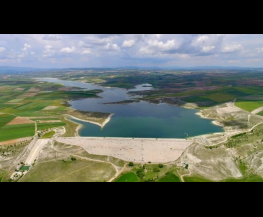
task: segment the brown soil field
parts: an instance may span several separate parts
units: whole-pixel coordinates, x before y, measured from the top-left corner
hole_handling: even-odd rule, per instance
[[[9,145],[14,144],[19,142],[28,141],[32,138],[30,137],[27,137],[23,138],[11,140],[0,142],[0,146],[3,145]]]
[[[37,93],[26,93],[20,96],[21,97],[32,97],[37,95]]]
[[[26,88],[17,88],[13,91],[22,91]]]
[[[53,110],[59,107],[57,106],[48,106],[43,109],[41,110]]]
[[[36,88],[33,87],[31,88],[26,92],[39,92],[40,90]]]
[[[48,120],[44,121],[38,121],[38,123],[49,123],[62,122],[59,120]]]
[[[12,125],[27,124],[34,123],[34,121],[28,119],[23,117],[17,117],[15,118],[6,125]]]

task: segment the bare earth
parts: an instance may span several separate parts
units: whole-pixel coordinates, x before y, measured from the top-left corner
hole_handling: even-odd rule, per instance
[[[26,98],[27,97],[32,97],[37,95],[37,93],[26,93],[20,96],[21,97],[25,98],[24,97]]]
[[[54,123],[61,122],[63,121],[57,120],[47,120],[45,121],[38,121],[38,123]]]
[[[22,91],[26,88],[17,88],[13,91]]]
[[[72,118],[72,119],[79,120],[85,122],[91,123],[99,126],[102,128],[112,119],[110,118],[114,115],[113,113],[109,115],[102,124],[92,121],[82,119],[74,117],[75,116],[69,115],[68,114],[66,115]],[[79,130],[81,128],[81,124],[80,127],[76,130]]]
[[[5,141],[4,142],[0,142],[0,145],[9,145],[21,142],[30,140],[32,137],[27,137],[23,138],[17,139]]]
[[[25,165],[32,165],[32,164],[36,158],[37,158],[39,153],[48,142],[50,142],[50,139],[38,139],[31,151],[27,158],[25,162]]]
[[[252,114],[256,114],[262,111],[263,111],[263,107],[260,107],[256,109],[251,112]]]
[[[21,117],[17,117],[15,118],[6,125],[13,125],[26,124],[35,123],[35,122],[28,119],[28,118]]]
[[[53,110],[59,107],[57,106],[48,106],[43,109],[41,110]]]
[[[130,161],[140,163],[145,163],[149,162],[156,163],[164,163],[174,161],[178,159],[185,150],[188,147],[194,142],[190,140],[180,139],[164,139],[136,138],[112,138],[90,137],[69,137],[67,138],[57,138],[56,141],[61,143],[79,146],[84,148],[88,153],[97,155],[112,156],[126,161]]]

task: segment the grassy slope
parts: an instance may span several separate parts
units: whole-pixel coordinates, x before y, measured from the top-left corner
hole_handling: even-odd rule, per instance
[[[253,100],[243,101],[238,100],[235,102],[235,106],[239,107],[240,108],[250,112],[258,108],[263,106],[263,101],[251,101]]]
[[[97,97],[97,93],[102,92],[98,90],[84,91],[65,91],[59,90],[62,86],[57,84],[49,83],[43,83],[27,80],[26,81],[20,80],[17,78],[12,80],[0,81],[0,85],[1,89],[0,94],[0,133],[1,131],[0,141],[15,139],[23,137],[32,136],[32,127],[28,125],[24,125],[22,130],[19,126],[9,128],[5,125],[16,116],[27,117],[39,117],[39,120],[43,117],[55,116],[52,118],[46,119],[41,119],[43,120],[59,119],[64,120],[61,114],[69,112],[66,101],[73,99]],[[44,130],[56,127],[68,125],[66,130],[71,130],[72,124],[67,121],[60,123],[37,123],[38,130]],[[102,123],[108,115],[100,114],[101,118],[96,113],[94,121],[98,120]],[[57,108],[50,110],[42,110],[48,106],[57,106]],[[4,104],[11,101],[19,104]],[[89,113],[90,118],[93,118],[93,114]],[[21,132],[14,132],[15,129]],[[70,131],[68,135],[73,135]],[[33,92],[34,96],[30,96]],[[18,88],[20,88],[16,91],[13,91]],[[50,91],[48,92],[42,92],[44,91]],[[28,127],[28,129],[24,128]]]
[[[194,176],[188,177],[190,176],[184,176],[184,181],[187,182],[213,182],[209,180],[204,178]]]
[[[180,178],[174,174],[172,173],[170,173],[166,175],[157,180],[157,182],[181,182]]]
[[[47,133],[42,136],[41,139],[43,139],[52,138],[52,137],[55,133],[55,131],[51,131]]]
[[[0,128],[4,126],[8,123],[15,118],[15,116],[7,114],[4,114],[0,115]]]
[[[0,141],[4,141],[21,138],[34,136],[35,132],[35,124],[23,124],[19,125],[7,125],[1,128],[0,131]]]
[[[129,173],[125,173],[120,176],[120,177],[115,180],[115,182],[138,182],[139,180],[135,173],[133,172],[127,172]]]
[[[21,179],[18,181],[25,182],[96,182],[101,182],[106,181],[111,178],[114,174],[115,170],[110,164],[94,162],[80,159],[75,160],[77,161],[66,160],[68,161],[61,160],[57,161],[52,161],[38,164],[31,170]]]

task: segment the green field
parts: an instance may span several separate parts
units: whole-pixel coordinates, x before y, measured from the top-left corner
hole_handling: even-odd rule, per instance
[[[2,170],[0,170],[0,182],[4,181],[6,177],[7,173],[6,171]]]
[[[48,106],[53,102],[51,101],[33,101],[35,102],[30,102],[25,104],[21,106],[16,107],[16,109],[21,110],[25,110],[38,111],[43,109]]]
[[[15,116],[6,114],[2,114],[4,115],[0,115],[0,129],[8,123],[15,118]]]
[[[235,106],[236,106],[242,109],[250,112],[260,107],[263,107],[263,101],[245,100],[247,101],[245,101],[238,100],[235,102]]]
[[[61,85],[52,83],[35,81],[26,76],[14,76],[14,78],[7,80],[0,80],[0,88],[1,86],[0,95],[0,141],[3,141],[25,137],[32,136],[34,135],[33,127],[30,125],[21,125],[14,127],[5,126],[7,123],[17,116],[24,117],[32,117],[37,123],[37,130],[44,130],[67,125],[68,122],[40,123],[37,121],[44,120],[61,120],[63,114],[68,112],[68,105],[67,101],[77,99],[94,97],[98,97],[97,94],[103,91],[99,90],[94,90],[84,91],[75,87],[70,88],[66,88],[66,90],[61,90],[61,88],[65,88]],[[48,106],[56,106],[56,109],[42,110]],[[47,137],[53,136],[48,134]],[[46,119],[42,117],[49,117]],[[73,125],[71,124],[67,129]],[[75,128],[71,131],[75,130]]]
[[[207,179],[199,177],[195,177],[191,176],[190,177],[188,176],[184,176],[184,181],[187,182],[213,182],[211,180],[207,180]]]
[[[67,124],[63,122],[55,122],[53,123],[37,123],[37,129],[40,130],[44,130],[53,128],[63,126]]]
[[[29,170],[30,168],[30,166],[23,166],[20,168],[20,172],[21,171]]]
[[[180,178],[174,174],[172,173],[170,173],[166,175],[157,180],[156,182],[181,182]]]
[[[115,171],[113,167],[109,164],[105,163],[95,162],[79,159],[78,158],[74,161],[68,160],[62,160],[40,163],[34,167],[23,177],[18,182],[104,182],[110,179],[114,175]]]
[[[232,95],[224,93],[216,93],[214,94],[209,94],[205,97],[212,100],[218,103],[220,103],[233,100],[237,97],[234,95]]]
[[[135,173],[133,172],[130,172],[123,174],[114,181],[116,182],[138,182],[139,180]]]
[[[56,133],[53,131],[51,131],[47,133],[42,136],[41,139],[53,138],[51,137]]]
[[[224,144],[227,148],[232,148],[237,146],[241,146],[245,144],[253,143],[257,141],[262,139],[263,137],[263,124],[260,124],[254,128],[251,132],[246,132],[235,135],[229,138]]]
[[[226,182],[263,182],[263,178],[257,175],[253,175],[239,179],[235,179],[231,178],[223,181]]]
[[[27,137],[31,137],[34,136],[35,132],[35,124],[21,124],[19,125],[7,125],[1,128],[0,131],[0,142],[2,141],[6,141],[16,139]]]
[[[8,102],[11,103],[15,103],[20,102],[25,99],[14,99]]]

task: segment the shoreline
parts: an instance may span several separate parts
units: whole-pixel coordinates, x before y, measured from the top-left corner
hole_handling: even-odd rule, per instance
[[[190,106],[194,103],[185,103],[189,105],[187,106],[183,105],[185,104],[180,104],[179,102],[183,102],[179,98],[178,103],[175,104],[167,102],[153,102],[150,100],[139,99],[138,101],[131,99],[134,102],[125,102],[119,104],[126,104],[137,103],[143,101],[144,101],[151,104],[157,105],[162,103],[173,106],[180,107],[186,109],[195,109],[199,110],[199,111],[195,113],[197,115],[202,118],[211,120],[211,123],[217,126],[218,126],[222,127],[224,132],[226,132],[224,125],[218,122],[217,119],[213,119],[205,117],[202,113],[200,108],[195,108],[195,106]],[[99,126],[102,128],[109,122],[111,118],[114,114],[112,112],[105,120],[102,124],[97,123],[97,122],[86,120],[72,116],[73,115],[65,114],[71,118],[77,120],[94,124]],[[107,87],[96,84],[95,85],[103,88],[117,88],[121,89],[130,90],[126,88],[114,87]],[[77,133],[76,133],[79,137],[79,130],[84,126],[78,123],[79,125],[76,129]],[[37,79],[57,79],[58,81],[61,79],[57,78],[34,78]],[[70,108],[70,102],[74,100],[70,100],[66,102],[69,106]],[[113,102],[108,104],[118,104],[120,103],[116,103]],[[85,82],[83,82],[88,84],[90,84],[86,82]],[[93,84],[94,86],[94,83],[90,83],[91,84]],[[99,95],[100,93],[97,95],[100,97]],[[64,86],[66,85],[61,84]],[[136,84],[135,87],[137,86]]]
[[[85,122],[91,123],[99,126],[102,128],[111,120],[111,118],[114,114],[115,113],[111,113],[105,120],[102,124],[92,121],[86,120],[72,116],[73,115],[65,114],[65,115],[72,118],[72,119],[79,120]],[[77,123],[80,125],[82,124]]]
[[[222,127],[224,130],[225,133],[225,129],[224,128],[225,126],[217,121],[217,119],[213,119],[205,117],[202,113],[200,109],[199,111],[195,113],[197,115],[204,119],[208,119],[211,120],[212,124],[214,124],[214,125]]]

